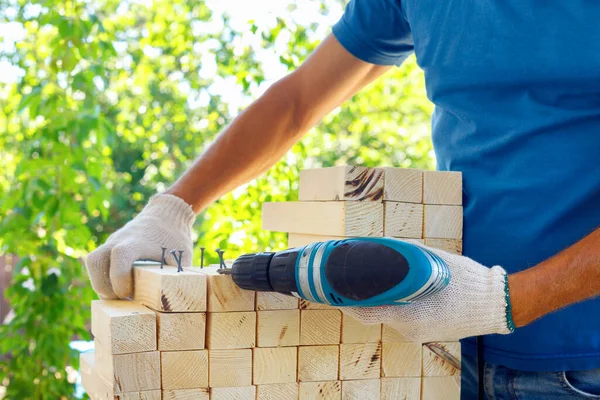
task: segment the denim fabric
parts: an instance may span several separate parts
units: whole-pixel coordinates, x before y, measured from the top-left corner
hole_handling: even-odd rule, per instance
[[[600,369],[584,371],[559,371],[537,372],[520,371],[493,364],[486,363],[484,369],[484,376],[485,400],[539,400],[600,399]],[[476,358],[469,355],[463,354],[462,367],[461,400],[477,400],[478,388],[477,382],[478,374]]]

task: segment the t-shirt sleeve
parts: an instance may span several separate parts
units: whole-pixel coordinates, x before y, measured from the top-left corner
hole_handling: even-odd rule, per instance
[[[379,65],[399,65],[413,52],[414,48],[411,31],[399,0],[351,0],[347,6],[342,17],[333,27],[333,34],[346,50],[363,61]]]

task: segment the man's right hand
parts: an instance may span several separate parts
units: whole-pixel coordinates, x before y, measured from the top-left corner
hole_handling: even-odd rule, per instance
[[[173,266],[177,265],[175,258],[170,254],[170,250],[183,250],[181,266],[186,267],[191,266],[193,248],[191,234],[191,229],[196,216],[190,205],[178,197],[172,195],[164,194],[153,196],[141,213],[119,230],[110,236],[104,244],[89,254],[86,258],[85,263],[94,289],[102,299],[123,299],[131,297],[133,288],[132,273],[132,264],[137,260],[151,260],[160,261],[162,256],[162,247],[166,247],[165,259],[166,263]]]

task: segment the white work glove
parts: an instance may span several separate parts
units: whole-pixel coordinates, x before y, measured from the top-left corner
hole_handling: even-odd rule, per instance
[[[499,266],[488,268],[466,257],[427,247],[446,262],[450,270],[451,276],[449,285],[438,293],[419,301],[406,305],[361,308],[349,307],[340,308],[343,312],[367,324],[385,323],[395,329],[409,341],[424,343],[434,341],[455,341],[466,337],[490,334],[510,334],[514,329],[510,308],[506,271]]]
[[[160,261],[162,256],[162,247],[166,247],[165,258],[166,263],[173,266],[177,265],[175,258],[169,253],[173,250],[183,250],[181,266],[186,267],[191,266],[193,248],[191,234],[191,229],[196,216],[190,205],[178,197],[164,194],[153,196],[143,210],[132,220],[119,230],[109,236],[106,242],[88,255],[85,261],[93,288],[102,299],[124,299],[132,296],[132,264],[137,260],[151,260]]]

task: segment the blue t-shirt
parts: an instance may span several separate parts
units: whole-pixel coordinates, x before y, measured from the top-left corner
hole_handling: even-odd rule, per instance
[[[462,171],[464,183],[464,254],[488,266],[501,265],[510,273],[532,267],[576,242],[600,226],[600,1],[588,0],[546,1],[532,0],[352,0],[333,30],[335,36],[348,51],[358,58],[374,64],[399,65],[413,52],[425,74],[428,97],[436,106],[433,118],[433,140],[439,169]],[[577,304],[549,315],[509,335],[492,335],[484,338],[486,361],[521,370],[572,370],[600,368],[600,298]],[[467,351],[471,350],[472,340],[462,343]]]

